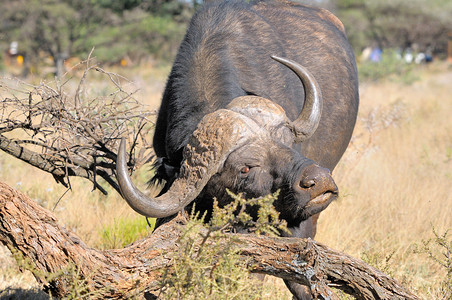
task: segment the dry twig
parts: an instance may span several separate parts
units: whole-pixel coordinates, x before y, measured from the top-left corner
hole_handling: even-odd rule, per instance
[[[107,195],[106,189],[99,184],[98,176],[119,192],[119,188],[114,175],[117,144],[119,138],[123,136],[130,138],[133,151],[129,160],[129,166],[140,166],[150,159],[151,155],[150,131],[153,125],[148,118],[153,114],[134,98],[137,90],[128,91],[132,84],[123,77],[104,70],[94,64],[92,58],[76,66],[72,73],[84,70],[72,94],[70,91],[75,79],[67,73],[60,81],[56,81],[52,84],[42,83],[35,86],[16,80],[14,88],[4,79],[0,84],[2,98],[0,100],[0,149],[32,165],[52,174],[57,181],[70,188],[69,176],[77,176],[85,178],[93,182],[95,188]],[[109,85],[101,88],[90,85],[89,76],[105,76]]]

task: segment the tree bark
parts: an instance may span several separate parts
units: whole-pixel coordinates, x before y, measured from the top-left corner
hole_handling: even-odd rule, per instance
[[[21,265],[27,265],[44,288],[58,298],[70,294],[74,278],[67,270],[75,266],[77,277],[85,283],[89,293],[96,291],[95,296],[99,298],[125,298],[140,294],[146,294],[147,298],[157,298],[160,289],[159,282],[167,267],[171,266],[171,257],[177,250],[179,238],[187,218],[183,214],[158,228],[153,234],[122,249],[100,250],[90,248],[73,233],[58,224],[56,217],[50,212],[41,207],[25,195],[0,182],[0,241],[10,249],[18,260],[22,260]],[[345,254],[332,250],[325,246],[310,239],[282,238],[234,234],[234,241],[240,248],[240,254],[248,259],[251,272],[266,274],[297,282],[309,286],[316,299],[337,299],[330,287],[339,288],[359,299],[418,299],[415,295],[388,276],[358,260]],[[230,242],[226,234],[224,242]]]

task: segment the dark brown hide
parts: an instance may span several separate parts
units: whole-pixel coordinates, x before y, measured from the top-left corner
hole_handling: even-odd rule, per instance
[[[328,11],[282,1],[258,1],[254,3],[228,1],[204,5],[192,19],[175,61],[165,89],[155,129],[154,148],[157,156],[155,181],[167,182],[158,199],[166,199],[178,184],[189,198],[183,198],[183,206],[193,199],[198,210],[210,212],[214,196],[224,205],[231,200],[225,192],[226,188],[249,197],[258,197],[280,190],[280,195],[275,204],[282,218],[288,221],[293,236],[314,237],[318,215],[338,194],[330,173],[335,167],[349,143],[355,122],[358,108],[358,80],[354,55],[341,22]],[[314,91],[323,97],[323,110],[317,123],[309,122],[309,99],[311,83],[318,87]],[[218,110],[231,112],[230,123],[224,122],[221,128],[201,128],[207,119],[214,118]],[[206,157],[212,157],[210,139],[230,145],[218,147],[223,156],[214,164]],[[274,56],[287,59],[292,64],[300,65],[307,70],[303,76],[270,58]],[[196,192],[184,181],[191,169],[200,179]],[[307,295],[299,286],[287,283],[296,296],[301,298]],[[146,200],[140,201],[137,211],[146,215]],[[234,129],[241,121],[247,129],[245,134]],[[200,143],[197,132],[209,132]],[[294,123],[305,129],[298,133]],[[163,208],[158,216],[166,216]],[[206,167],[196,169],[200,164]],[[237,116],[240,122],[235,122]]]

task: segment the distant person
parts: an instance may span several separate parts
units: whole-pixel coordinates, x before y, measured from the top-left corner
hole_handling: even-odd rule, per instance
[[[414,56],[412,52],[411,48],[408,48],[405,50],[404,59],[407,64],[411,64],[413,62],[414,58]]]
[[[432,52],[433,52],[430,46],[429,46],[426,51],[425,54],[425,62],[428,63],[433,62],[433,56]]]
[[[374,47],[376,48],[373,48],[371,53],[370,56],[370,61],[373,62],[377,63],[381,61],[382,51],[379,47]]]
[[[360,61],[363,62],[368,61],[370,58],[372,52],[372,48],[368,46],[369,47],[367,47],[363,50],[361,55],[360,57]]]
[[[420,64],[426,62],[426,55],[422,52],[421,52],[417,54],[415,58],[415,62],[416,64]]]

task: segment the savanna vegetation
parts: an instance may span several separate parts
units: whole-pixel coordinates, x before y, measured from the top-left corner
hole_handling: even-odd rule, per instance
[[[341,162],[333,174],[341,192],[341,198],[331,205],[321,216],[317,240],[336,249],[360,258],[386,272],[407,285],[416,293],[426,299],[445,299],[451,283],[451,237],[448,231],[452,226],[451,176],[452,172],[452,123],[449,117],[451,105],[450,101],[452,70],[443,62],[412,70],[417,80],[407,85],[401,77],[397,76],[377,82],[362,82],[361,87],[361,109],[353,140]],[[114,191],[107,196],[97,191],[92,192],[92,184],[82,179],[72,178],[72,191],[66,194],[66,189],[56,183],[51,176],[1,152],[0,161],[0,176],[3,181],[29,195],[43,206],[54,211],[63,224],[76,232],[91,246],[101,248],[116,248],[149,234],[151,230],[143,217],[137,216]],[[18,272],[17,266],[6,249],[2,247],[1,264],[1,289],[5,291],[15,288],[29,289],[35,286],[31,274]],[[279,298],[289,298],[282,281],[266,278],[267,284],[277,286],[265,292],[264,298],[274,299],[276,292]],[[141,99],[152,108],[158,106],[159,92],[148,90],[144,86]],[[135,180],[145,186],[150,169],[143,167],[135,173]],[[162,81],[163,77],[143,72],[141,81]],[[102,82],[92,82],[98,87]]]
[[[440,59],[446,55],[447,33],[452,28],[450,16],[452,9],[450,1],[370,1],[364,0],[332,1],[313,1],[334,10],[344,23],[357,53],[364,47],[375,43],[382,48],[391,47],[393,51],[385,51],[380,63],[363,62],[359,64],[361,101],[358,121],[351,144],[333,174],[342,195],[321,215],[316,240],[367,262],[399,280],[423,299],[450,299],[452,295],[452,159],[452,68]],[[137,92],[134,96],[151,111],[157,109],[169,66],[190,15],[197,3],[169,1],[44,1],[23,0],[1,5],[0,43],[4,57],[12,40],[17,39],[26,59],[23,65],[3,65],[3,71],[6,77],[11,73],[18,75],[25,69],[29,74],[23,79],[37,85],[49,66],[65,80],[54,83],[52,77],[47,77],[47,84],[54,86],[64,81],[68,92],[75,90],[82,74],[74,71],[64,74],[71,66],[58,66],[66,57],[85,59],[95,46],[93,54],[99,63],[131,80]],[[55,213],[64,226],[76,232],[90,246],[103,249],[120,247],[149,234],[152,230],[144,218],[134,213],[114,190],[105,196],[88,181],[78,178],[71,179],[71,191],[55,182],[52,176],[0,151],[0,180],[18,189]],[[30,272],[19,272],[18,264],[3,245],[0,249],[0,297],[13,294],[46,299],[47,295],[36,292],[37,284]],[[395,51],[415,43],[424,48],[431,47],[436,59],[432,64],[415,66],[401,61]],[[291,299],[290,295],[280,279],[265,278],[266,287],[260,296],[264,299]],[[107,90],[105,77],[94,76],[87,79],[87,93]],[[256,291],[245,277],[235,271],[236,275],[233,290]],[[135,181],[146,187],[150,169],[145,165],[134,173]],[[79,297],[84,286],[74,285],[74,298]],[[4,79],[2,85],[17,86],[14,80]],[[230,261],[226,260],[220,272],[230,270]],[[181,293],[180,286],[168,293]]]

